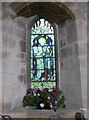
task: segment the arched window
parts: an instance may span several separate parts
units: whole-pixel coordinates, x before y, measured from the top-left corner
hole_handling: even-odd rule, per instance
[[[31,34],[31,87],[39,87],[41,86],[50,88],[48,87],[55,87],[56,85],[56,75],[55,58],[55,46],[54,33],[54,29],[51,23],[44,19],[40,19],[38,20],[32,25]]]

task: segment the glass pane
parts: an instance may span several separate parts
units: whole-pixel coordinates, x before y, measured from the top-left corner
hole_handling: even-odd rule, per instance
[[[32,31],[32,34],[49,34],[50,32],[50,34],[54,33],[53,27],[52,26],[48,21],[44,19],[41,19],[39,20],[33,25],[32,29],[31,33]]]
[[[47,35],[48,37],[52,39],[52,43],[54,46],[54,35]]]
[[[32,82],[31,84],[32,88],[36,88],[34,87],[39,88],[41,88],[41,85],[43,85],[43,88],[51,88],[56,87],[56,82]]]
[[[33,26],[32,28],[31,43],[31,80],[35,82],[31,82],[37,85],[35,86],[39,86],[37,82],[35,81],[39,81],[40,83],[42,80],[45,87],[47,84],[48,88],[50,84],[52,87],[54,84],[50,81],[55,81],[54,83],[56,84],[55,65],[55,48],[54,35],[54,31],[52,26],[48,21],[44,19],[41,19],[37,21],[36,22]],[[48,82],[49,81],[51,82]]]
[[[34,38],[35,38],[39,35],[31,35],[31,46],[33,46],[33,42]]]

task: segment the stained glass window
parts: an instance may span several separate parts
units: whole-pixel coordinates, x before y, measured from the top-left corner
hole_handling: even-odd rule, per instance
[[[54,35],[54,31],[53,27],[47,20],[43,19],[39,19],[39,20],[35,22],[36,23],[32,26],[31,33],[31,86],[34,87],[41,87],[39,86],[43,85],[43,87],[52,87],[56,86],[56,76],[55,59],[55,46]]]

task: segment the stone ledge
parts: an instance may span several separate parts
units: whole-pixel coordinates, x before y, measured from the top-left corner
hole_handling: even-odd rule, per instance
[[[39,118],[46,118],[46,119],[50,117],[52,118],[56,118],[54,117],[59,118],[60,118],[60,114],[61,116],[61,118],[75,118],[75,114],[76,112],[80,112],[80,110],[71,108],[60,109],[55,112],[52,110],[40,110],[34,109],[28,108],[30,109],[26,108],[21,107],[17,108],[13,109],[15,110],[11,110],[6,113],[3,114],[7,114],[11,116],[11,118],[19,118],[17,119],[21,118],[25,119],[26,118],[32,118],[30,119],[36,118],[34,119]]]
[[[75,118],[14,118],[11,120],[50,120],[48,119],[53,120],[75,120]]]

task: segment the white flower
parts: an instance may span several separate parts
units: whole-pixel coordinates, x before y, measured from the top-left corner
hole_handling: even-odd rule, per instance
[[[41,103],[40,106],[41,107],[43,108],[44,107],[44,103]]]
[[[51,109],[53,107],[51,103],[50,105]]]
[[[50,97],[48,95],[48,100],[50,100]]]
[[[47,90],[50,92],[52,92],[52,89]]]
[[[27,108],[31,108],[28,106],[24,107]]]
[[[57,104],[57,101],[55,101],[55,104]]]
[[[39,92],[37,95],[40,96]]]
[[[34,96],[36,96],[36,93],[34,93]]]

